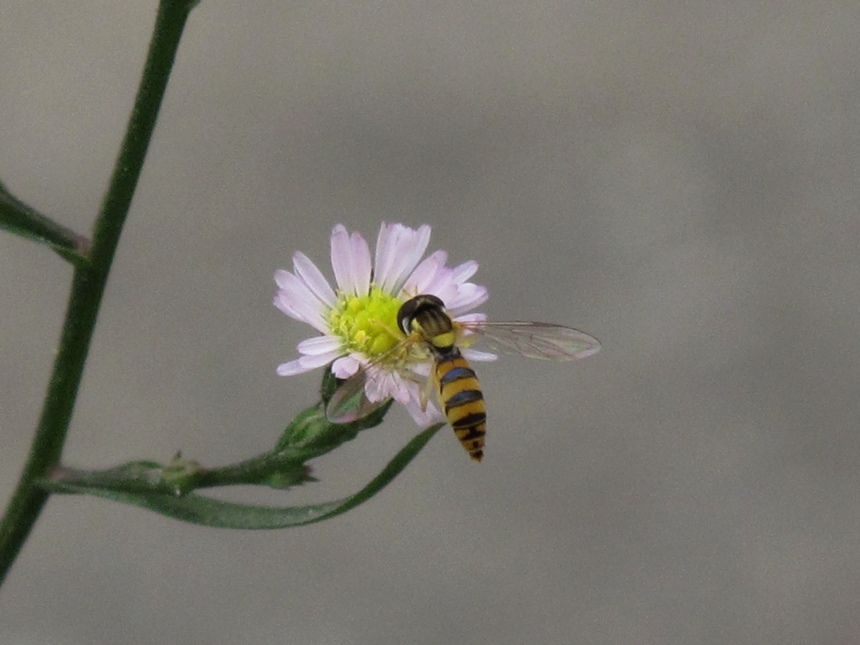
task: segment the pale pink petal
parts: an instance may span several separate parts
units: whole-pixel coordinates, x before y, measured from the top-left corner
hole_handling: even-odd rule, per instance
[[[405,280],[416,266],[423,255],[429,242],[431,230],[428,225],[421,226],[417,231],[401,224],[395,224],[387,225],[383,223],[378,238],[376,251],[375,274],[375,281],[384,290],[389,293],[396,293]]]
[[[374,263],[374,278],[377,285],[384,286],[384,277],[387,277],[394,262],[394,248],[397,242],[397,237],[400,231],[401,225],[397,224],[389,225],[383,222],[381,225],[376,244]]]
[[[449,301],[446,301],[447,307],[452,316],[456,316],[479,306],[488,300],[489,296],[488,292],[486,288],[472,283],[466,283],[461,285],[456,296]]]
[[[478,263],[475,261],[468,261],[452,269],[452,278],[459,283],[463,283],[475,274],[479,267]]]
[[[350,262],[351,258],[350,241],[350,236],[346,229],[343,225],[339,224],[334,227],[330,240],[330,249],[331,261],[337,285],[339,289],[348,294],[354,294],[354,284],[351,279]]]
[[[388,372],[382,380],[380,384],[380,389],[386,392],[387,396],[391,397],[401,404],[405,404],[410,398],[408,389],[399,372]]]
[[[333,375],[339,379],[345,379],[355,375],[358,371],[362,364],[355,354],[351,354],[339,358],[333,362],[331,370]]]
[[[305,366],[301,364],[299,359],[280,364],[277,368],[277,374],[281,376],[288,376],[303,373],[315,368]]]
[[[386,382],[386,387],[389,395],[399,403],[404,405],[408,404],[413,397],[414,382],[404,380],[402,376],[398,373],[391,373],[390,377]]]
[[[351,295],[364,295],[368,293],[372,267],[369,247],[363,237],[358,233],[349,234],[343,225],[336,225],[331,236],[331,259],[333,268],[338,286],[344,293]]]
[[[444,301],[448,298],[455,296],[457,292],[457,285],[452,278],[452,273],[450,268],[442,266],[436,272],[424,285],[422,292],[435,295]]]
[[[423,381],[430,373],[433,362],[429,358],[425,361],[414,364],[410,367],[411,371],[417,375],[419,381]]]
[[[340,354],[339,352],[331,352],[317,355],[303,355],[298,360],[299,364],[303,367],[310,369],[321,367],[330,363],[339,358]]]
[[[391,292],[396,293],[418,264],[425,253],[430,240],[431,232],[431,227],[428,225],[422,225],[415,231],[409,229],[408,242],[404,244],[401,250],[403,255],[398,254],[398,261],[394,267],[394,273],[395,281],[391,286]]]
[[[472,313],[453,317],[456,322],[468,323],[485,322],[487,318],[486,314],[482,313]]]
[[[338,337],[329,335],[325,335],[304,340],[298,344],[297,349],[301,354],[312,355],[329,354],[334,352],[339,355],[343,353],[342,349],[343,341]]]
[[[323,300],[318,297],[305,281],[296,275],[288,271],[280,269],[275,272],[275,278],[276,284],[280,287],[279,294],[283,295],[286,299],[288,306],[295,310],[301,309],[301,304],[303,303],[317,311],[321,314],[330,308]]]
[[[280,293],[276,293],[273,299],[273,304],[284,313],[293,318],[302,322],[305,320],[288,304],[287,299],[281,297]]]
[[[447,259],[447,253],[441,250],[438,250],[423,260],[414,270],[402,287],[402,295],[407,298],[422,294],[428,293],[427,287],[435,281],[439,273],[443,268]]]
[[[416,399],[412,399],[409,403],[405,405],[408,412],[415,422],[420,427],[427,427],[433,424],[441,421],[445,421],[445,417],[432,402],[427,402],[425,409],[422,411],[420,402]]]
[[[404,377],[401,381],[401,391],[399,395],[394,397],[396,401],[404,405],[418,425],[423,427],[437,421],[444,421],[444,417],[428,396],[432,394],[428,388],[428,382],[424,380],[414,380]]]
[[[426,289],[425,293],[434,295],[441,299],[445,304],[450,316],[450,303],[455,301],[458,296],[456,285],[452,282],[448,281],[446,284],[432,286]]]
[[[282,376],[288,376],[303,373],[315,369],[332,362],[339,357],[340,352],[330,352],[317,355],[304,355],[295,360],[279,365],[277,369],[277,373]]]
[[[289,277],[293,275],[290,272],[283,269],[277,269],[274,274],[274,278],[277,286],[282,289],[287,289],[291,287],[293,283]]]
[[[312,297],[304,297],[298,291],[285,289],[277,292],[274,298],[274,305],[288,315],[296,319],[306,323],[323,333],[328,332],[328,324],[320,310],[321,302]],[[298,278],[294,278],[299,284]]]
[[[378,402],[390,397],[390,373],[384,371],[380,369],[369,369],[368,376],[365,386],[365,393],[368,399],[372,402]]]
[[[398,402],[405,405],[410,401],[415,383],[404,379],[400,372],[387,370],[380,367],[372,367],[368,372],[368,378],[365,387],[365,393],[368,399],[373,402],[380,401],[389,398],[393,398]]]
[[[356,295],[365,295],[369,293],[372,273],[372,262],[369,247],[364,238],[360,234],[356,233],[351,238],[351,273],[354,283]]]
[[[307,256],[300,252],[296,252],[293,257],[293,263],[295,274],[305,283],[318,299],[330,308],[334,307],[336,303],[336,297],[334,292],[325,277],[317,267]]]
[[[461,348],[461,352],[466,359],[470,361],[487,362],[491,362],[497,360],[498,356],[492,353],[468,348]]]

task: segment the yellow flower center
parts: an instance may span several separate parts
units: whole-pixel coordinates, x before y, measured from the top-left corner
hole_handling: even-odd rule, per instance
[[[395,347],[404,337],[397,326],[397,314],[401,305],[401,301],[372,284],[368,295],[356,296],[339,293],[338,302],[331,311],[329,321],[332,333],[342,338],[349,352],[359,352],[372,359],[381,355]]]

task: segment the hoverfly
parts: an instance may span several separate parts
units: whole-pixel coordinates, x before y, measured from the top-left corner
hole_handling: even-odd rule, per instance
[[[486,428],[486,410],[481,389],[476,375],[457,346],[468,347],[474,342],[483,342],[492,350],[517,354],[529,357],[563,361],[575,361],[592,355],[601,349],[599,341],[588,334],[563,326],[539,322],[520,322],[454,321],[447,313],[441,299],[433,295],[426,294],[413,297],[400,307],[397,317],[399,329],[406,337],[393,348],[373,361],[370,365],[383,363],[397,353],[429,358],[433,364],[426,385],[434,385],[439,404],[460,442],[473,460],[482,461]],[[367,366],[339,385],[327,405],[326,414],[331,422],[344,423],[366,416],[386,401],[371,402],[366,398]],[[416,380],[419,376],[404,368],[402,375],[406,380]],[[423,400],[426,406],[426,391]]]

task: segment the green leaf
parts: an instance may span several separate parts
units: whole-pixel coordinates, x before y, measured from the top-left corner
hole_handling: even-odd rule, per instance
[[[321,399],[326,405],[342,381],[334,376],[329,365],[324,369],[322,377],[320,391]]]
[[[353,440],[360,431],[380,425],[394,401],[390,400],[368,415],[347,424],[335,424],[326,419],[323,404],[317,404],[299,414],[287,427],[276,445],[275,452],[285,457],[292,453],[297,455],[293,459],[297,461],[305,461],[330,451],[347,441]]]
[[[7,190],[4,184],[0,181],[0,230],[4,230],[28,239],[48,245],[65,259],[75,264],[86,264],[88,260],[89,241],[71,230],[53,221],[18,199]]]
[[[195,494],[178,497],[162,494],[145,494],[122,492],[53,480],[43,481],[42,486],[55,492],[89,494],[145,508],[169,517],[188,522],[212,527],[242,529],[274,529],[306,525],[328,519],[352,509],[371,498],[395,478],[411,461],[444,424],[436,424],[416,435],[367,486],[351,496],[325,503],[298,507],[276,507],[242,504],[214,499]]]

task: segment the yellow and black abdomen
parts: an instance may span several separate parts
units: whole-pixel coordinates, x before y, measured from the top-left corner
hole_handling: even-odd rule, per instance
[[[405,335],[415,335],[425,342],[435,361],[435,379],[439,389],[439,398],[447,419],[461,443],[474,461],[481,461],[483,454],[484,438],[486,431],[486,414],[483,396],[476,375],[455,345],[457,337],[453,322],[445,310],[444,303],[436,296],[424,293],[405,302],[398,312],[398,324]]]
[[[484,438],[486,431],[486,411],[482,392],[475,373],[457,349],[452,347],[445,351],[437,353],[435,369],[436,378],[439,388],[439,397],[444,409],[445,414],[456,435],[473,460],[480,462],[483,456]]]

